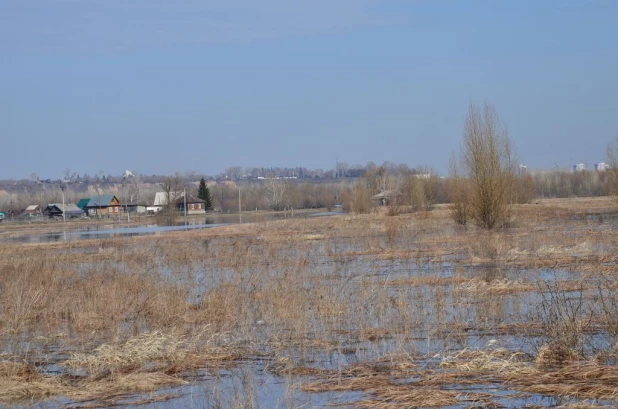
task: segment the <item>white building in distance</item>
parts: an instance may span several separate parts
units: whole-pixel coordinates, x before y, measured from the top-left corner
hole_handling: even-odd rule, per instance
[[[608,164],[604,162],[600,162],[600,163],[595,164],[595,170],[601,172],[605,171],[609,169],[609,165]]]

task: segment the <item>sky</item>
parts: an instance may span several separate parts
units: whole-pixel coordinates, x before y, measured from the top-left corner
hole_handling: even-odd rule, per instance
[[[35,173],[41,178],[61,178],[66,167],[77,173],[120,175],[126,169],[146,174],[171,174],[190,170],[213,176],[232,166],[334,168],[337,160],[353,164],[392,162],[429,166],[445,174],[451,153],[460,149],[468,104],[492,103],[506,125],[522,162],[532,169],[564,168],[574,163],[593,164],[604,160],[606,146],[618,137],[618,0],[467,0],[260,0],[4,0],[0,12],[0,179],[22,179]]]

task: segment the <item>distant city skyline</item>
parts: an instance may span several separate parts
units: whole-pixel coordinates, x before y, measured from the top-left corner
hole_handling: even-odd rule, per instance
[[[0,179],[28,179],[33,172],[43,178],[61,178],[63,169],[70,168],[79,173],[119,175],[126,170],[162,175],[191,170],[213,176],[232,166],[334,168],[337,158],[351,165],[386,162],[427,165],[445,175],[451,153],[460,147],[468,104],[490,101],[504,120],[522,162],[530,169],[570,168],[573,164],[585,163],[588,169],[605,160],[605,147],[618,137],[618,2],[605,0],[524,0],[519,2],[424,0],[316,0],[309,2],[229,0],[198,1],[70,0],[8,0],[0,10],[0,128],[2,156]]]

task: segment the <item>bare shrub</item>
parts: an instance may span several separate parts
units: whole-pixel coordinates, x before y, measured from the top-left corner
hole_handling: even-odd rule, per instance
[[[363,183],[359,183],[354,186],[348,207],[351,212],[361,214],[367,214],[371,212],[372,208],[371,197],[371,192]]]
[[[384,227],[388,243],[394,244],[399,234],[401,228],[400,223],[400,221],[396,219],[388,219],[385,223]]]
[[[513,193],[513,203],[521,204],[525,204],[529,203],[534,199],[535,195],[535,187],[534,180],[531,175],[525,174],[517,176],[514,180]]]
[[[537,363],[558,363],[575,360],[577,358],[583,358],[588,341],[585,330],[592,321],[592,315],[584,302],[583,285],[576,291],[565,291],[560,289],[557,284],[545,283],[542,287],[542,301],[539,307],[539,319],[542,330],[541,340],[542,344],[537,353]]]
[[[488,229],[502,226],[509,222],[511,206],[513,199],[513,191],[516,172],[514,156],[506,126],[502,124],[494,107],[486,103],[481,111],[474,104],[470,104],[464,130],[464,138],[462,154],[462,162],[464,170],[470,184],[470,214],[478,226]]]
[[[182,191],[182,183],[180,175],[176,174],[174,177],[166,177],[161,184],[165,197],[166,202],[161,212],[157,216],[162,220],[163,224],[170,225],[174,225],[176,222],[178,214],[176,207],[176,200],[179,198]]]
[[[388,196],[386,207],[387,205],[387,216],[396,216],[403,213],[405,209],[405,206],[401,194],[397,191],[390,191],[389,198]]]
[[[468,180],[460,175],[458,169],[457,158],[453,153],[449,165],[449,178],[447,182],[447,191],[450,204],[451,217],[457,224],[466,225],[470,216],[470,184]]]
[[[485,228],[490,229],[507,220],[515,171],[510,142],[506,127],[500,124],[498,116],[494,107],[486,104],[481,112],[471,104],[466,124],[464,139],[464,162],[468,176],[472,182],[472,215],[478,225]]]
[[[412,177],[412,183],[411,198],[410,203],[413,210],[416,211],[429,208],[429,203],[425,191],[424,181],[417,177]]]
[[[617,136],[614,145],[608,143],[607,150],[607,160],[610,168],[605,171],[609,174],[608,175],[607,181],[609,185],[609,191],[611,195],[618,197],[618,138]]]

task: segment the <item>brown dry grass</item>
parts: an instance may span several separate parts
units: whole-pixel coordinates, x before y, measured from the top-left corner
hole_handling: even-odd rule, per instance
[[[188,371],[199,368],[217,369],[261,356],[275,373],[314,377],[315,384],[340,382],[336,388],[367,391],[367,403],[415,406],[415,395],[393,382],[403,376],[422,376],[418,386],[434,389],[441,386],[500,379],[525,367],[540,378],[550,367],[536,370],[531,362],[520,362],[521,351],[472,353],[471,338],[507,335],[522,339],[547,336],[553,328],[578,328],[574,336],[580,340],[592,334],[614,335],[618,256],[618,232],[611,228],[611,202],[598,199],[544,202],[519,206],[516,226],[496,233],[454,226],[445,207],[424,214],[380,215],[350,215],[331,218],[283,220],[153,236],[32,245],[7,243],[0,247],[0,346],[13,353],[6,361],[18,367],[0,373],[3,390],[13,390],[14,399],[43,399],[47,384],[57,394],[75,397],[79,388],[92,387],[97,400],[105,401],[105,394],[126,393],[115,380],[133,380],[137,391],[144,385],[182,384]],[[536,312],[546,288],[538,284],[554,270],[556,291],[567,294],[580,289],[587,325],[564,325],[541,320]],[[80,383],[63,375],[42,375],[45,363],[19,365],[39,359],[50,346],[71,356],[50,361],[78,374]],[[344,378],[319,364],[325,355],[335,362],[344,354],[361,362]],[[419,358],[454,350],[465,350],[459,355],[453,353],[430,373],[419,370]],[[580,396],[610,396],[607,391],[591,389],[587,392],[566,389]],[[512,387],[523,391],[530,388],[513,378]],[[474,394],[461,393],[456,399],[482,399]],[[589,214],[606,215],[604,220],[588,219]],[[563,376],[560,381],[564,387],[575,381]],[[603,287],[604,299],[599,298],[599,285]],[[441,398],[454,400],[449,392]],[[396,355],[387,366],[382,362]],[[19,340],[29,340],[28,349]]]

